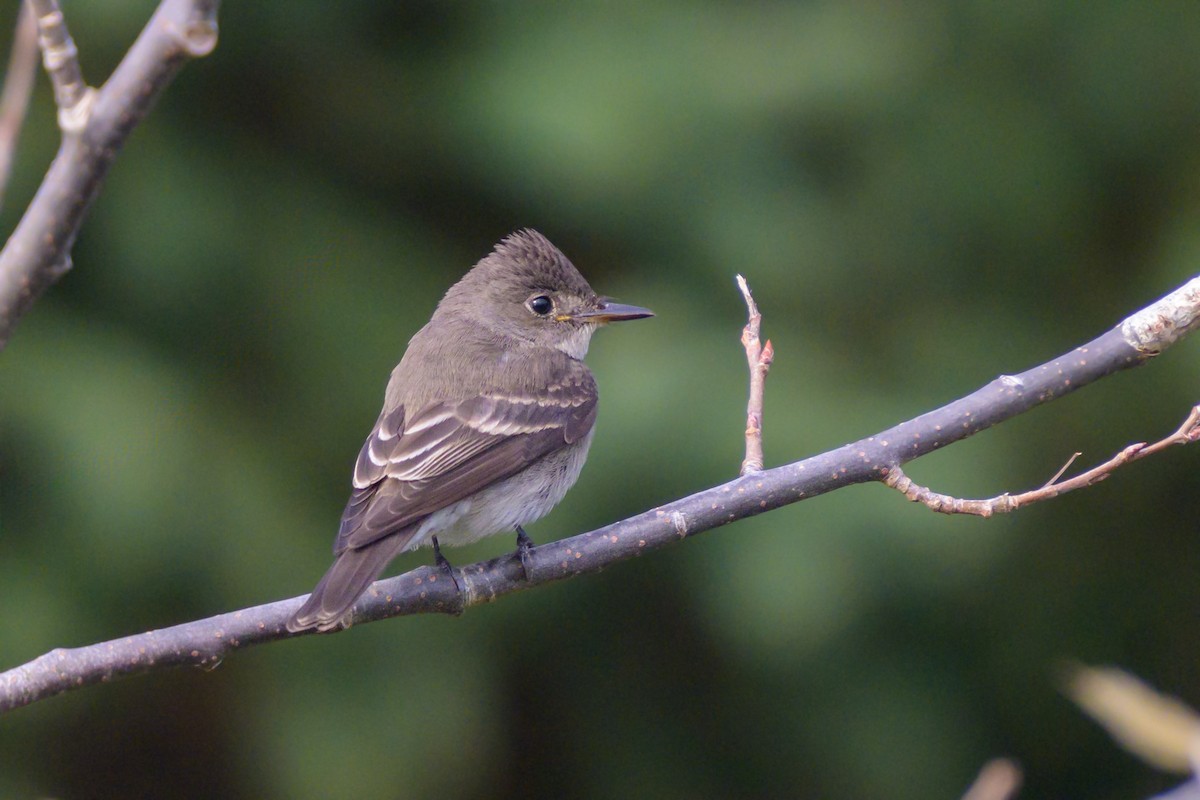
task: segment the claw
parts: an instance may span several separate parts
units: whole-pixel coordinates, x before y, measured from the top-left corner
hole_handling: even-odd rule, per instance
[[[450,563],[443,555],[440,550],[439,544],[436,535],[432,539],[436,566],[446,573],[460,594],[463,590],[461,585],[457,580],[455,568]]]
[[[519,558],[521,562],[524,575],[526,581],[530,581],[532,573],[532,550],[534,546],[532,541],[521,526],[517,526],[517,550],[516,554]]]

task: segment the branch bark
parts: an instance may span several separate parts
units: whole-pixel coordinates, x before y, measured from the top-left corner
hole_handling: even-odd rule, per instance
[[[420,613],[456,613],[514,592],[601,569],[729,523],[857,483],[885,480],[894,468],[1119,371],[1142,364],[1200,325],[1200,276],[1132,316],[1107,333],[1044,364],[1017,375],[999,377],[966,397],[869,437],[801,461],[741,477],[590,532],[528,550],[528,580],[520,560],[509,555],[460,569],[461,592],[437,568],[425,567],[374,584],[354,608],[355,623]],[[236,649],[313,632],[289,633],[284,624],[305,597],[297,597],[80,648],[54,650],[28,663],[0,674],[0,713],[70,690],[169,666],[190,665],[211,668]]]
[[[206,55],[215,47],[217,34],[216,13],[220,0],[164,0],[105,85],[96,91],[84,85],[74,58],[74,48],[55,0],[33,0],[45,61],[55,86],[63,137],[60,148],[30,206],[0,254],[0,350],[6,345],[16,324],[34,301],[70,268],[70,251],[89,210],[115,157],[133,129],[144,118],[163,89],[188,59]]]

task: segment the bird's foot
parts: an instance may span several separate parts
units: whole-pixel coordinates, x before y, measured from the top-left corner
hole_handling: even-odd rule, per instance
[[[531,539],[526,533],[521,526],[517,526],[517,549],[516,554],[520,559],[526,582],[531,581],[532,569],[532,551],[534,544]]]
[[[432,540],[436,566],[446,574],[454,585],[457,592],[461,594],[463,589],[456,576],[456,570],[444,556],[441,552],[438,541],[435,535]]]

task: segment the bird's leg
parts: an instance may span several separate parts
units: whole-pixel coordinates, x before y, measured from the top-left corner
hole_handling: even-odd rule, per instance
[[[456,577],[454,568],[441,552],[437,537],[433,536],[432,542],[435,558],[435,565],[446,573],[460,594],[463,590]]]
[[[520,559],[526,581],[531,580],[532,567],[531,560],[531,552],[534,546],[533,542],[520,525],[516,526],[517,538],[517,554]]]

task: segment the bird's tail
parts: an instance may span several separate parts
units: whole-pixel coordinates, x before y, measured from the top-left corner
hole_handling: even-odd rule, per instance
[[[414,530],[405,529],[359,548],[346,550],[339,555],[305,602],[286,624],[287,629],[293,633],[315,628],[319,631],[328,631],[335,628],[349,626],[351,609],[358,599],[411,540]]]

